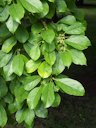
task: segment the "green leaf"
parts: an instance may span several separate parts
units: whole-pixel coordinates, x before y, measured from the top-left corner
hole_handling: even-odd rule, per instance
[[[70,95],[79,96],[83,96],[85,92],[84,88],[81,83],[75,80],[68,78],[59,78],[55,79],[55,81],[56,85],[62,89],[62,91],[63,91],[68,94]]]
[[[12,58],[7,65],[3,67],[4,77],[6,81],[9,81],[13,79],[14,77],[15,76],[11,74],[13,74],[12,62]]]
[[[46,18],[51,19],[52,19],[55,14],[55,7],[53,3],[49,3],[49,11],[47,15],[46,14]]]
[[[20,3],[16,3],[18,4],[11,4],[9,9],[10,17],[11,15],[16,22],[20,23],[20,20],[24,17],[24,13],[25,13],[24,9]]]
[[[2,24],[0,27],[0,37],[2,38],[7,37],[11,34],[10,33],[5,24]]]
[[[53,29],[49,28],[47,28],[47,29],[42,31],[41,35],[44,41],[45,41],[50,44],[51,44],[55,37],[55,33]]]
[[[60,95],[57,93],[55,95],[55,99],[52,105],[52,107],[58,107],[60,105],[61,99]]]
[[[58,21],[58,23],[62,23],[68,25],[72,25],[76,22],[76,18],[72,15],[67,15],[69,16],[64,17]]]
[[[30,91],[31,90],[39,84],[41,80],[41,77],[39,75],[36,75],[32,76],[24,77],[24,80],[23,78],[22,82],[24,86],[24,89],[28,91]]]
[[[45,61],[43,62],[42,62],[38,69],[38,74],[43,78],[48,78],[52,73],[52,67]]]
[[[7,104],[11,104],[13,101],[13,97],[11,93],[7,93],[7,94],[4,98],[4,102],[9,103]]]
[[[63,62],[64,66],[69,68],[72,62],[72,60],[71,55],[69,51],[62,51],[64,52],[60,52],[60,56]]]
[[[64,71],[65,67],[59,53],[57,53],[56,59],[55,63],[52,68],[52,74],[57,75],[58,75]]]
[[[24,88],[24,86],[20,85],[15,85],[14,95],[15,95],[16,100],[18,103],[22,103],[26,98],[27,100],[28,93]]]
[[[43,6],[40,0],[20,0],[20,1],[26,10],[27,10],[32,13],[38,13],[43,11]]]
[[[56,9],[57,13],[63,13],[67,10],[67,6],[64,0],[56,0]]]
[[[39,59],[41,54],[40,50],[39,45],[35,45],[31,48],[30,53],[30,57],[35,61]]]
[[[24,121],[25,117],[24,111],[26,110],[22,109],[20,111],[19,109],[16,113],[15,118],[16,116],[16,120],[18,123],[22,123]]]
[[[72,59],[72,62],[77,65],[86,65],[87,63],[87,61],[85,56],[83,52],[75,49],[71,49],[70,51]]]
[[[36,116],[40,118],[46,118],[48,115],[48,111],[45,107],[44,109],[44,105],[40,103],[36,108],[35,111]]]
[[[25,114],[25,122],[28,126],[32,126],[35,116],[34,111],[29,109],[26,109]]]
[[[5,67],[3,66],[7,65],[10,60],[12,56],[12,53],[7,54],[1,50],[0,51],[0,67]]]
[[[31,32],[35,35],[35,34],[39,34],[43,29],[44,28],[42,24],[39,22],[37,22],[33,24],[31,28]],[[37,35],[36,36],[37,38]]]
[[[54,50],[53,52],[49,53],[48,52],[44,52],[44,56],[45,60],[48,64],[53,65],[55,63],[56,59],[56,54]]]
[[[5,110],[3,106],[1,104],[0,107],[0,126],[3,127],[6,125],[7,121],[7,115]]]
[[[53,52],[55,49],[55,43],[53,42],[50,44],[49,44],[45,42],[46,43],[42,44],[41,48],[43,55],[45,51],[51,53],[49,52]]]
[[[41,63],[41,61],[39,60],[36,61],[30,60],[26,63],[26,69],[27,73],[32,73],[37,70],[39,66]]]
[[[4,79],[0,77],[0,98],[4,97],[7,93],[8,91],[8,89],[6,83]]]
[[[78,22],[77,22],[72,25],[68,27],[67,28],[65,32],[67,34],[74,34],[75,35],[84,34],[84,33],[86,29],[86,28],[82,23]]]
[[[61,24],[57,24],[57,31],[64,31],[65,32],[68,26],[68,25],[60,23]]]
[[[38,105],[41,95],[42,91],[42,87],[37,87],[33,89],[29,94],[27,98],[27,103],[30,109],[32,109],[36,108],[37,104]]]
[[[35,61],[38,60],[41,54],[40,49],[38,44],[34,45],[29,43],[25,43],[27,44],[24,44],[24,48],[25,50],[31,58],[32,59]]]
[[[46,1],[42,1],[43,6],[43,10],[39,15],[40,17],[44,17],[48,14],[49,10],[49,6],[47,2]]]
[[[28,40],[29,36],[29,34],[25,28],[23,27],[25,26],[19,26],[16,32],[15,33],[16,38],[20,43],[24,43]]]
[[[21,109],[22,108],[22,104],[19,103],[15,101],[15,102],[12,103],[8,105],[8,109],[11,114],[15,113],[16,111]]]
[[[18,22],[14,21],[12,17],[10,16],[7,22],[6,21],[6,25],[8,29],[11,33],[14,33],[18,27],[19,23],[18,25]]]
[[[22,123],[24,120],[26,124],[30,126],[31,126],[34,120],[35,115],[33,110],[31,110],[27,108],[28,109],[22,109],[17,111],[16,114],[16,120],[18,123]]]
[[[21,76],[23,74],[24,66],[24,61],[21,55],[22,54],[17,54],[19,55],[15,55],[13,59],[12,65],[13,69],[13,72],[19,76]]]
[[[82,35],[73,35],[71,36],[67,39],[66,38],[65,43],[73,47],[74,48],[78,49],[79,50],[83,50],[89,48],[87,47],[91,45],[90,41],[86,36]]]
[[[43,88],[42,93],[41,99],[44,104],[45,109],[46,108],[49,108],[53,103],[55,99],[54,90],[54,83],[50,82],[51,83],[46,83]]]
[[[7,20],[5,19],[7,19],[9,15],[8,6],[5,6],[2,10],[1,12],[0,10],[0,22],[3,22]]]
[[[6,40],[4,42],[2,46],[2,51],[6,53],[8,53],[12,50],[13,46],[17,43],[16,39],[13,37],[11,37]]]

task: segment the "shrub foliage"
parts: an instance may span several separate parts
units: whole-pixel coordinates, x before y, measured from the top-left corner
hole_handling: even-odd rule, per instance
[[[56,107],[60,105],[61,98],[58,92],[60,91],[66,93],[70,95],[79,96],[83,96],[85,92],[82,84],[77,81],[70,78],[64,74],[65,69],[70,67],[72,63],[79,65],[86,65],[86,58],[83,52],[83,50],[87,49],[90,44],[89,39],[85,36],[86,24],[83,13],[78,10],[75,5],[75,1],[69,0],[8,0],[0,0],[0,116],[1,114],[0,122],[0,126],[4,127],[10,118],[10,116],[15,114],[16,122],[24,124],[26,128],[32,128],[34,123],[35,117],[46,118],[48,114],[48,107]]]

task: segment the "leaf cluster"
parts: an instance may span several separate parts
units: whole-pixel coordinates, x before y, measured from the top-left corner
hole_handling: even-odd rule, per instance
[[[61,98],[58,92],[60,91],[67,94],[77,96],[83,96],[85,92],[83,85],[79,82],[65,76],[64,71],[67,67],[68,70],[72,63],[79,65],[86,65],[87,61],[85,56],[83,50],[87,49],[91,44],[89,39],[85,36],[86,24],[83,13],[79,12],[75,5],[75,1],[69,0],[0,0],[0,114],[2,117],[0,120],[0,126],[3,127],[5,126],[10,115],[15,114],[16,120],[19,123],[24,123],[26,128],[32,128],[34,125],[34,119],[37,117],[42,118],[46,118],[48,114],[48,107],[58,107],[61,101]]]

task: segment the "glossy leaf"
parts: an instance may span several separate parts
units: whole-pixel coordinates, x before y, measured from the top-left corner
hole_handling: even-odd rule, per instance
[[[12,4],[9,9],[9,12],[10,14],[16,22],[20,23],[20,20],[24,17],[24,13],[25,13],[24,9],[20,3],[16,3],[18,4]]]
[[[52,74],[57,75],[58,75],[63,72],[63,71],[65,68],[65,67],[59,53],[58,53],[56,57],[56,59],[55,63],[52,68]]]
[[[58,23],[62,23],[68,25],[74,25],[72,24],[76,23],[76,19],[73,15],[69,15],[65,17],[64,17],[58,21],[60,22]]]
[[[41,63],[41,61],[39,60],[36,61],[30,60],[26,63],[26,69],[27,73],[32,73],[37,70],[39,66]]]
[[[43,39],[44,40],[48,43],[51,44],[55,37],[55,33],[53,29],[47,28],[47,29],[42,31],[41,35]]]
[[[6,40],[4,42],[2,46],[2,51],[6,53],[8,53],[12,50],[13,46],[17,43],[16,39],[13,37],[11,37]]]
[[[5,67],[3,66],[7,65],[10,60],[12,56],[12,53],[6,54],[8,53],[6,53],[1,50],[0,51],[0,67]]]
[[[50,82],[51,83],[46,83],[43,88],[41,99],[43,101],[44,105],[45,108],[49,108],[53,103],[55,99],[54,90],[54,83]]]
[[[23,86],[24,84],[24,89],[28,91],[32,90],[34,88],[38,85],[41,80],[41,77],[37,75],[33,75],[35,76],[30,76],[26,77],[22,80]]]
[[[79,50],[83,50],[87,48],[89,48],[87,47],[91,45],[90,41],[86,36],[82,35],[77,35],[79,36],[74,35],[72,36],[70,36],[67,40],[66,38],[65,43],[73,47],[74,48],[78,49]]]
[[[24,86],[20,85],[15,85],[14,95],[15,95],[16,100],[18,103],[22,103],[25,99],[27,99],[28,92],[26,90],[25,92]]]
[[[33,13],[38,13],[43,11],[43,6],[40,0],[20,0],[20,1],[24,7],[26,9],[30,12]]]
[[[67,10],[67,6],[64,0],[59,0],[61,1],[57,0],[56,1],[56,10],[58,13],[62,13],[66,11]]]
[[[84,33],[86,29],[84,25],[81,23],[77,22],[72,25],[68,27],[67,28],[65,32],[67,34],[74,34],[75,35],[84,34]]]
[[[41,63],[38,69],[38,74],[43,78],[48,78],[52,73],[52,68],[48,63],[44,61],[44,62]]]
[[[70,95],[79,96],[83,96],[85,92],[84,88],[81,83],[75,80],[68,78],[59,78],[55,79],[55,81],[56,85],[62,89],[62,91]]]
[[[52,105],[52,107],[58,107],[60,105],[61,99],[60,95],[57,93],[55,95],[55,99]]]
[[[27,103],[30,109],[32,109],[36,108],[37,104],[38,105],[41,95],[42,91],[42,87],[37,87],[33,89],[29,94],[27,98]]]
[[[22,54],[17,54],[19,55],[14,56],[12,64],[13,70],[13,72],[19,76],[21,76],[23,74],[24,66],[24,61],[21,55]]]
[[[56,54],[54,50],[53,52],[49,53],[48,52],[44,52],[44,56],[45,60],[48,64],[53,65],[55,63],[56,59]]]
[[[46,118],[48,115],[48,111],[46,108],[45,109],[43,104],[40,104],[36,107],[35,112],[36,116],[42,118]]]
[[[7,22],[6,21],[6,25],[8,29],[11,33],[14,33],[18,27],[19,25],[19,23],[13,20],[14,19],[10,16]]]
[[[3,127],[6,125],[7,121],[7,115],[5,110],[3,106],[1,104],[0,106],[0,118],[1,116],[0,121],[0,126]]]
[[[87,63],[87,62],[86,58],[83,52],[75,49],[71,49],[70,51],[72,58],[73,63],[79,65],[86,65]]]
[[[60,52],[60,56],[63,62],[64,66],[68,67],[69,68],[72,62],[72,60],[71,55],[69,51],[63,51],[65,52]]]

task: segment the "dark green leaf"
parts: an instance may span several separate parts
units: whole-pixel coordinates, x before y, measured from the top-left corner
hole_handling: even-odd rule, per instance
[[[20,43],[24,43],[28,40],[29,36],[29,34],[25,28],[21,26],[20,25],[15,33],[16,38]]]
[[[6,83],[4,79],[0,77],[0,98],[4,97],[7,93],[8,91],[8,89]]]
[[[57,93],[55,95],[55,99],[52,105],[52,107],[58,107],[60,105],[61,99],[60,95]]]

